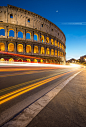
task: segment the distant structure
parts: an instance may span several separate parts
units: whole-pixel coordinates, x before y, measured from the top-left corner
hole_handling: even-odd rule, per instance
[[[76,63],[77,60],[73,58],[72,59],[65,61],[68,63]]]
[[[4,7],[0,6],[0,60],[2,61],[6,60],[13,61],[20,61],[37,62],[54,63],[58,63],[65,64],[65,60],[66,50],[65,52],[66,47],[65,43],[66,39],[64,33],[54,24],[48,20],[39,15],[29,11],[10,5],[6,6],[8,7],[2,6]]]
[[[80,58],[81,63],[82,62],[86,62],[86,55],[82,56]]]

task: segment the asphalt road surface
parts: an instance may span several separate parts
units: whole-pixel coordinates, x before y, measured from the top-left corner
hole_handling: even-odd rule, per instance
[[[0,114],[4,114],[5,111],[5,114],[7,110],[11,112],[16,112],[12,114],[14,115],[13,116],[19,111],[20,111],[24,108],[29,105],[34,101],[41,96],[46,93],[60,83],[75,73],[77,73],[80,69],[81,68],[75,69],[77,68],[65,68],[47,67],[0,67]],[[14,105],[14,108],[10,108],[13,107]],[[10,111],[12,110],[14,110],[14,111]],[[15,107],[16,104],[16,109]],[[21,103],[22,101],[22,105]],[[23,106],[20,106],[21,105]]]

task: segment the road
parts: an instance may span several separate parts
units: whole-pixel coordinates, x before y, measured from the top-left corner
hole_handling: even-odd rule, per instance
[[[23,109],[32,103],[37,99],[39,98],[52,89],[57,85],[75,73],[77,73],[80,69],[81,68],[74,69],[76,68],[65,68],[47,67],[0,67],[0,113],[2,117],[3,115],[5,119],[3,123],[5,122],[14,116]],[[7,117],[9,118],[6,118]]]

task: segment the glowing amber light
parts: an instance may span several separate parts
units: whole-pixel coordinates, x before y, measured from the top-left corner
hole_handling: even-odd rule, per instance
[[[44,37],[45,36],[41,35],[41,42],[44,42]]]
[[[19,52],[23,52],[23,45],[22,44],[18,44],[17,47],[17,51]]]
[[[54,51],[55,50],[51,49],[51,55],[54,55]]]
[[[55,50],[55,56],[57,56],[57,50]]]
[[[31,62],[31,60],[29,59],[27,59],[27,62]]]
[[[34,53],[38,53],[38,46],[34,46]]]
[[[43,60],[41,58],[40,62],[43,63]]]
[[[11,58],[10,57],[9,62],[14,62],[14,60],[15,59]]]
[[[14,44],[13,43],[9,43],[8,46],[8,50],[9,52],[13,52],[14,50]]]
[[[60,42],[60,49],[62,47]]]
[[[57,41],[55,39],[55,46],[57,46]]]
[[[41,47],[41,54],[44,54],[45,52],[44,47]]]
[[[26,53],[31,53],[31,47],[32,46],[28,45],[26,47]]]
[[[60,53],[58,50],[58,55],[59,57]]]
[[[58,43],[58,48],[59,46],[59,41]]]
[[[51,43],[53,46],[54,42],[53,39],[51,39]]]
[[[46,43],[49,43],[49,37],[46,37]]]
[[[0,51],[5,51],[5,44],[4,43],[0,43]]]
[[[37,63],[38,62],[37,59],[34,59],[34,62]]]
[[[49,55],[50,53],[50,51],[48,47],[46,50],[46,54]]]

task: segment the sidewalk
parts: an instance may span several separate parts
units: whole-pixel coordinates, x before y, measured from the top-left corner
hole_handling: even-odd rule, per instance
[[[86,127],[86,69],[80,73],[65,86],[54,98],[55,99],[52,99],[42,111],[29,123],[27,127]]]

